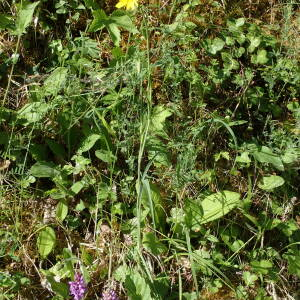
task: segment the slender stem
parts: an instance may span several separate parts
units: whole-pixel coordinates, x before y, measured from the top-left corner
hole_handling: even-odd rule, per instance
[[[3,108],[5,106],[8,93],[8,92],[10,88],[12,77],[15,65],[15,63],[13,62],[10,72],[8,80],[7,88],[6,89],[2,103]],[[21,37],[20,33],[18,36],[18,38],[14,54],[13,53],[14,57],[17,55],[19,48]]]

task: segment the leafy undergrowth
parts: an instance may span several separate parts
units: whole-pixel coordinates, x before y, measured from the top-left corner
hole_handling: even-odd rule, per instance
[[[0,299],[186,299],[299,299],[300,279],[299,139],[300,123],[299,5],[293,2],[267,1],[174,1],[143,1],[133,10],[116,9],[113,1],[102,2],[94,0],[42,1],[2,1],[0,15],[1,102],[0,113]]]

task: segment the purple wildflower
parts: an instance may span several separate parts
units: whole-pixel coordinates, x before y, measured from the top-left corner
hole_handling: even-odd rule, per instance
[[[73,297],[74,300],[81,300],[83,297],[87,289],[87,287],[84,281],[83,277],[80,273],[76,273],[75,276],[75,280],[70,282],[69,283],[69,287],[70,293]]]
[[[114,290],[110,289],[111,290],[108,290],[102,294],[102,300],[119,300],[119,298],[117,294]]]

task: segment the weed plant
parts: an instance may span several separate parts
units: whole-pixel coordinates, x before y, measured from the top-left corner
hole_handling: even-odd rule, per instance
[[[80,0],[28,1],[0,1],[0,209],[0,299],[154,299],[251,299],[256,300],[299,299],[300,281],[299,137],[300,129],[300,83],[299,44],[300,12],[298,3],[289,1],[141,1],[113,1]]]

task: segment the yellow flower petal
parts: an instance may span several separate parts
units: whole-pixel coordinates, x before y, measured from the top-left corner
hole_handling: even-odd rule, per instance
[[[127,10],[132,10],[136,8],[138,4],[137,1],[138,0],[119,0],[119,1],[116,5],[117,9],[118,8],[126,7]]]

